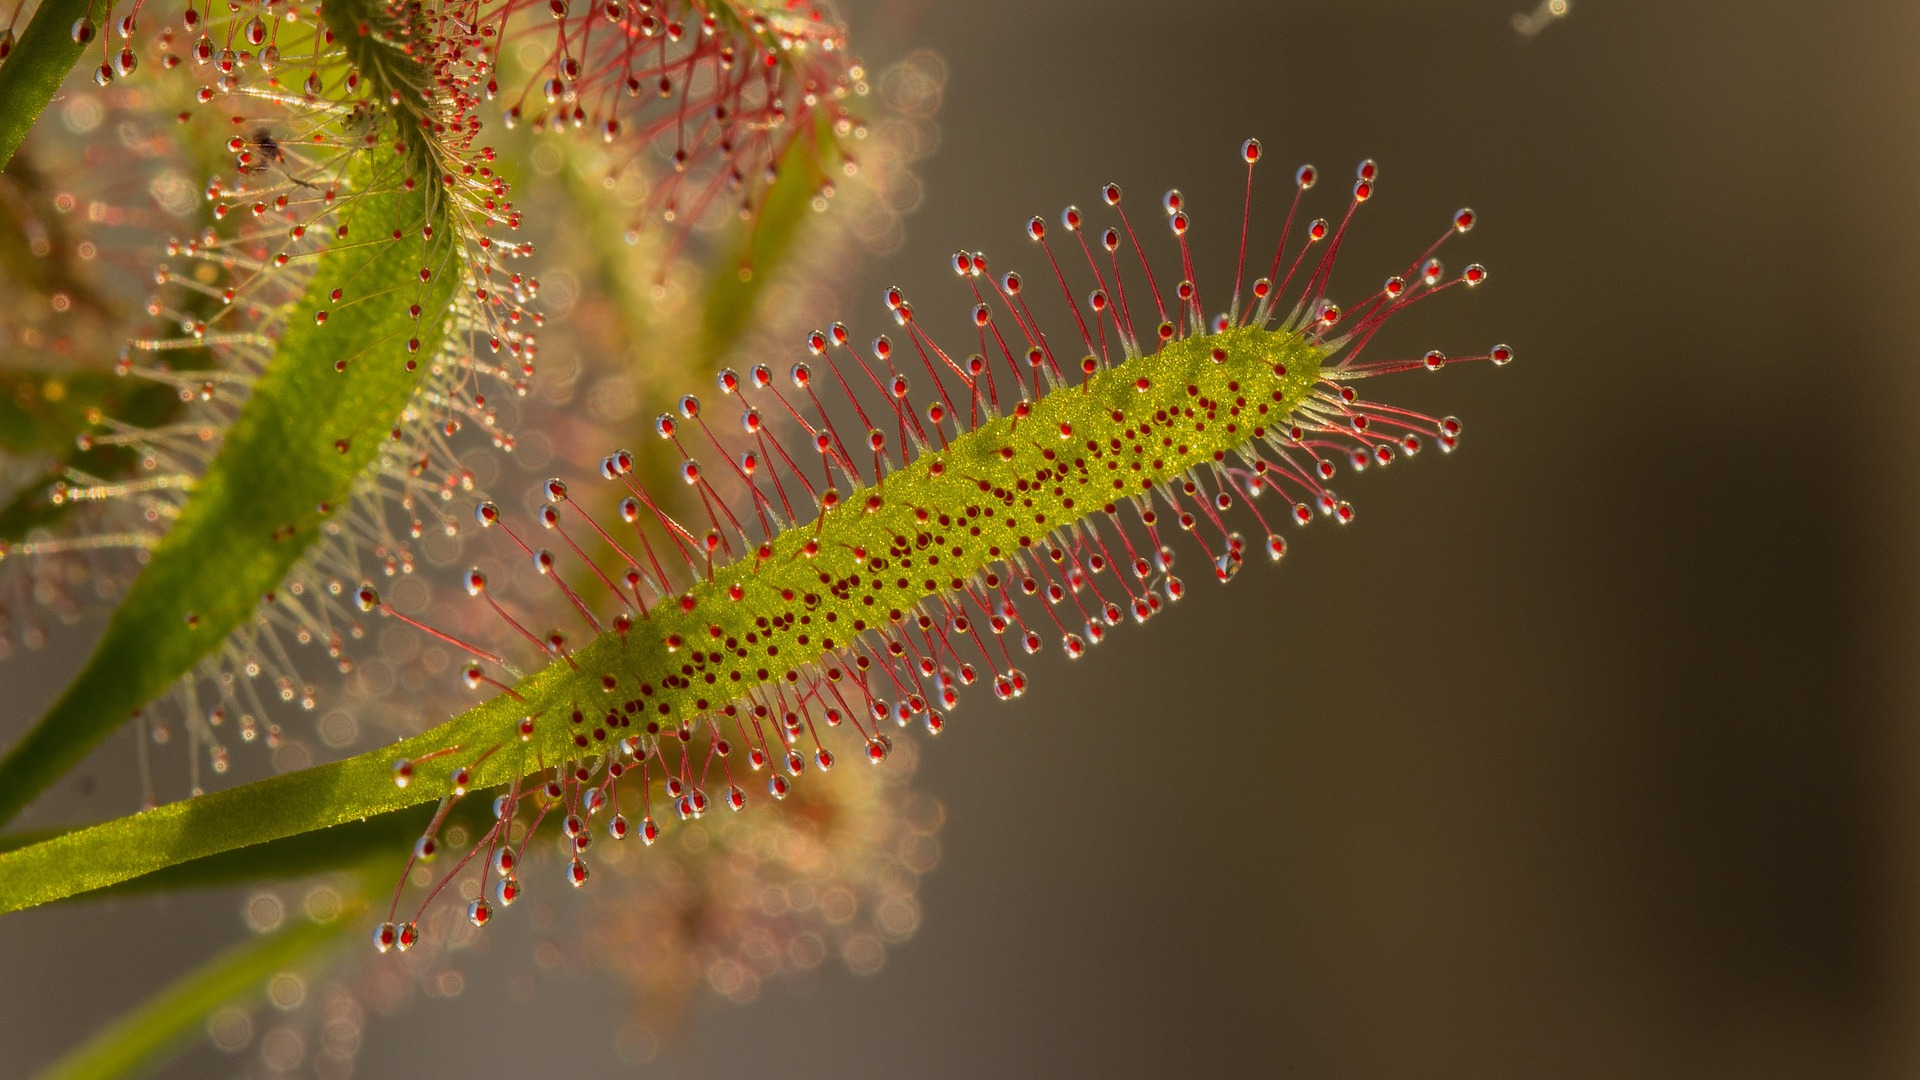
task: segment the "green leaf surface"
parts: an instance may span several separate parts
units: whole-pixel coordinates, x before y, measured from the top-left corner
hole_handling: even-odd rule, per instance
[[[292,308],[269,369],[260,377],[217,456],[114,615],[87,666],[38,724],[0,763],[0,823],[9,819],[127,717],[186,674],[249,617],[348,500],[355,480],[372,462],[426,370],[409,370],[408,337],[420,338],[422,355],[433,356],[445,331],[452,291],[461,273],[456,247],[429,191],[407,192],[375,169],[398,170],[403,163],[390,155],[359,166],[354,191],[337,213],[351,236],[322,257],[301,301]],[[422,319],[408,318],[408,300],[421,293]],[[425,224],[435,224],[434,240],[421,239]],[[421,286],[421,268],[432,268],[432,281]]]
[[[776,275],[813,212],[812,204],[828,168],[839,158],[830,116],[818,113],[811,132],[804,132],[793,138],[779,164],[777,179],[768,187],[761,207],[746,227],[742,228],[730,247],[716,256],[703,304],[700,354],[709,364],[718,360],[735,344],[748,325],[765,286]]]
[[[983,572],[1053,531],[1100,512],[1120,474],[1143,491],[1251,441],[1255,429],[1232,423],[1183,428],[1180,445],[1122,448],[1121,431],[1179,413],[1190,399],[1256,402],[1262,415],[1286,416],[1318,386],[1322,354],[1304,335],[1251,328],[1186,338],[1037,399],[1026,417],[989,419],[939,451],[926,453],[811,520],[786,529],[755,553],[720,568],[622,633],[613,629],[487,702],[432,730],[383,750],[175,803],[0,854],[0,913],[124,882],[169,866],[434,801],[451,794],[453,772],[470,767],[467,787],[478,792],[584,756],[610,751],[613,734],[582,722],[626,701],[666,726],[692,720],[759,684],[797,684],[802,668],[827,662],[834,650],[947,592],[947,582]],[[896,578],[864,553],[894,552],[903,537],[929,537],[928,507],[958,510],[989,490],[1014,491],[1026,491],[1035,517],[983,514],[969,530],[947,529],[937,541],[943,562]],[[1111,435],[1114,451],[1087,451],[1095,465],[1054,473],[1068,430],[1092,447]],[[406,787],[395,784],[396,759],[417,763]],[[1026,479],[1042,473],[1059,481],[1049,490]],[[516,735],[522,717],[535,719],[527,736]]]
[[[0,506],[0,545],[20,542],[34,529],[52,526],[73,509],[74,503],[54,500],[53,493],[71,470],[108,480],[121,479],[134,471],[139,455],[131,446],[100,444],[81,449],[77,440],[106,416],[136,427],[155,427],[171,421],[182,407],[177,390],[171,385],[99,372],[0,371],[0,451],[16,454],[52,453],[56,461],[46,474],[19,489]]]
[[[85,50],[85,44],[75,40],[74,28],[77,21],[88,16],[93,7],[89,0],[42,0],[11,54],[4,62],[0,62],[0,168],[8,163],[41,112],[54,97],[65,78]],[[94,37],[107,32],[105,27],[94,25]]]
[[[0,370],[0,451],[16,454],[48,453],[61,454],[75,450],[77,437],[93,425],[93,417],[117,406],[122,393],[139,385],[130,379],[96,371],[59,372],[24,370]]]
[[[334,918],[325,922],[304,921],[287,929],[230,947],[174,982],[132,1012],[126,1014],[40,1073],[38,1080],[114,1080],[139,1075],[158,1065],[168,1051],[184,1045],[211,1013],[227,1002],[262,993],[269,979],[283,971],[306,962],[356,924],[358,914],[365,909],[365,899],[356,897]]]

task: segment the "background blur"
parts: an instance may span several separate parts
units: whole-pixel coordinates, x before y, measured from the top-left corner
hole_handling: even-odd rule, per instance
[[[1448,261],[1488,263],[1491,284],[1408,319],[1407,349],[1517,347],[1517,363],[1400,377],[1388,396],[1466,421],[1462,452],[1343,481],[1357,523],[1306,530],[1280,569],[1260,562],[1223,590],[1192,571],[1194,599],[1071,666],[1050,653],[1020,703],[968,705],[923,761],[918,784],[948,807],[942,865],[922,886],[923,928],[871,978],[830,967],[744,1007],[712,1005],[644,1068],[658,1076],[1268,1075],[1290,1077],[1899,1077],[1920,1075],[1920,488],[1910,444],[1920,381],[1912,271],[1920,251],[1920,6],[1901,0],[1849,4],[1585,0],[1529,40],[1510,23],[1524,0],[1115,3],[1056,0],[878,0],[849,6],[859,51],[875,65],[927,46],[949,63],[941,132],[903,249],[872,265],[846,307],[857,333],[879,328],[878,287],[898,282],[934,326],[956,326],[967,307],[943,261],[962,244],[1035,270],[1020,225],[1119,180],[1136,206],[1177,183],[1194,205],[1203,283],[1230,272],[1245,136],[1263,138],[1267,225],[1294,165],[1313,161],[1337,190],[1361,157],[1379,159],[1383,182],[1341,258],[1353,291],[1403,267],[1463,204],[1482,216]],[[233,894],[29,912],[0,921],[0,1077],[26,1074],[214,947],[243,935]],[[615,998],[595,980],[549,983],[529,1001],[511,991],[527,954],[509,939],[472,968],[465,995],[369,1028],[360,1076],[624,1076]],[[58,639],[69,655],[8,663],[0,738],[11,739],[52,695],[87,643],[84,626]],[[203,1046],[164,1075],[224,1075],[231,1061]]]

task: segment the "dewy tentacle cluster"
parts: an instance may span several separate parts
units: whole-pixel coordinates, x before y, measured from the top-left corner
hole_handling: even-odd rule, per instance
[[[881,764],[892,749],[887,730],[917,722],[938,733],[967,685],[985,681],[1004,700],[1026,688],[1014,656],[1039,652],[1050,637],[1077,658],[1126,618],[1144,621],[1186,590],[1173,571],[1172,531],[1190,532],[1220,581],[1236,574],[1248,546],[1231,521],[1242,514],[1262,529],[1259,547],[1279,559],[1282,521],[1351,520],[1352,510],[1327,487],[1340,465],[1375,469],[1434,444],[1451,450],[1460,424],[1360,398],[1358,382],[1373,374],[1513,357],[1505,345],[1471,356],[1362,359],[1376,332],[1402,309],[1447,289],[1486,280],[1478,264],[1449,277],[1431,249],[1348,308],[1330,299],[1330,275],[1354,212],[1373,195],[1378,169],[1365,162],[1338,225],[1294,220],[1318,173],[1301,168],[1269,273],[1245,285],[1245,226],[1234,287],[1208,316],[1187,247],[1190,213],[1178,191],[1162,200],[1181,257],[1178,283],[1162,290],[1112,184],[1101,191],[1118,223],[1096,234],[1074,207],[1063,213],[1064,245],[1038,217],[1027,225],[1071,314],[1066,328],[1043,333],[1019,274],[992,275],[982,254],[957,252],[952,266],[973,295],[974,350],[964,355],[934,342],[897,289],[885,295],[900,332],[858,348],[841,325],[808,336],[809,357],[778,376],[766,365],[718,374],[719,405],[687,397],[655,429],[686,455],[680,472],[702,517],[678,521],[632,476],[627,452],[605,458],[602,477],[626,494],[615,521],[590,516],[566,481],[550,480],[533,524],[515,524],[490,502],[477,515],[554,587],[552,610],[578,620],[590,639],[578,647],[497,599],[478,568],[467,587],[500,630],[550,662],[524,679],[493,649],[423,626],[469,652],[468,685],[499,688],[493,700],[391,750],[221,793],[0,856],[0,874],[82,851],[97,852],[85,888],[152,870],[131,834],[182,843],[176,862],[437,798],[442,803],[414,858],[432,856],[447,812],[468,793],[504,785],[470,848],[419,903],[420,912],[477,857],[483,877],[467,913],[479,925],[519,895],[526,845],[549,816],[561,820],[571,885],[585,884],[594,836],[657,838],[656,801],[686,820],[720,803],[738,811],[762,789],[778,800],[809,770],[831,770],[839,747]],[[400,910],[405,873],[375,945],[407,948],[419,932]],[[246,822],[211,840],[185,827],[193,813]],[[57,884],[0,896],[7,908],[75,891]],[[368,584],[356,594],[362,607],[404,619]],[[1076,294],[1063,264],[1083,258],[1091,289]],[[1246,144],[1249,207],[1259,145]],[[1463,209],[1440,240],[1474,225]]]

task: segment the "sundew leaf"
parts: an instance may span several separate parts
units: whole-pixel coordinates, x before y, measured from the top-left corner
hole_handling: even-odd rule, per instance
[[[1510,363],[1514,350],[1356,362],[1392,314],[1441,290],[1482,285],[1487,269],[1475,263],[1449,281],[1432,253],[1476,219],[1464,209],[1416,264],[1349,312],[1324,296],[1346,220],[1373,194],[1378,166],[1363,162],[1341,227],[1314,220],[1294,263],[1326,241],[1296,300],[1263,276],[1243,309],[1238,276],[1226,312],[1206,318],[1191,280],[1181,281],[1176,323],[1140,254],[1158,324],[1142,342],[1126,309],[1092,299],[1101,341],[1075,310],[1085,354],[1074,382],[1030,322],[1018,275],[987,279],[984,255],[956,253],[953,267],[979,298],[973,324],[1006,361],[1001,385],[982,354],[961,365],[916,326],[906,297],[889,288],[886,302],[938,386],[921,428],[889,338],[873,342],[883,381],[838,325],[807,340],[817,364],[831,364],[837,347],[889,402],[899,437],[874,424],[838,366],[830,382],[801,362],[787,376],[821,426],[807,421],[764,364],[717,378],[759,454],[732,459],[694,396],[655,421],[655,433],[678,448],[703,435],[751,494],[758,531],[712,508],[720,496],[695,458],[682,464],[681,479],[698,490],[709,529],[674,522],[632,479],[634,456],[619,450],[602,461],[602,477],[633,492],[619,511],[646,560],[624,549],[626,590],[595,573],[623,606],[606,625],[561,579],[553,551],[528,545],[490,502],[477,515],[531,558],[596,636],[574,649],[560,631],[538,638],[495,601],[482,570],[469,572],[467,590],[554,661],[508,686],[487,673],[507,661],[438,631],[430,631],[475,657],[464,678],[501,694],[436,728],[381,750],[107,822],[0,853],[0,913],[108,887],[171,867],[432,802],[441,814],[483,791],[513,785],[473,851],[530,838],[517,811],[528,802],[535,823],[559,809],[575,853],[565,876],[575,887],[587,881],[585,817],[612,805],[608,835],[627,835],[619,781],[646,841],[659,836],[648,801],[656,774],[682,818],[746,806],[740,757],[780,800],[809,763],[829,771],[834,759],[814,726],[851,728],[870,762],[886,762],[892,745],[880,726],[920,718],[936,733],[984,664],[996,698],[1015,698],[1027,687],[1007,639],[1036,654],[1051,623],[1068,658],[1082,656],[1129,612],[1141,623],[1184,595],[1164,528],[1191,532],[1218,581],[1234,578],[1250,548],[1222,516],[1241,506],[1266,530],[1264,551],[1276,561],[1286,552],[1277,521],[1352,520],[1352,508],[1326,487],[1343,459],[1358,471],[1458,443],[1460,422],[1360,398],[1357,379],[1469,362]],[[793,416],[817,457],[806,471],[766,428],[758,409],[775,401]],[[578,551],[565,525],[586,512],[557,478],[535,518]],[[838,384],[868,432],[844,444],[818,391]],[[1022,369],[980,287],[991,286],[1028,349]],[[936,355],[963,379],[971,400],[954,404],[934,367]],[[1272,521],[1252,503],[1264,489],[1299,497]],[[1186,264],[1188,218],[1175,191],[1164,198]],[[661,566],[647,532],[662,535],[685,567],[677,578]],[[376,946],[408,948],[418,926],[381,926]],[[368,584],[355,592],[360,606],[400,618]],[[1117,229],[1101,236],[1120,291]],[[519,885],[505,876],[495,884],[500,904],[512,903]],[[1131,509],[1146,542],[1130,536],[1121,511]],[[1044,244],[1045,222],[1033,218],[1027,234]],[[1084,219],[1070,207],[1061,222],[1076,232]],[[1250,167],[1260,152],[1251,139],[1241,150]],[[1300,169],[1299,188],[1311,187],[1316,170]],[[1034,597],[1024,615],[1012,592]],[[853,462],[871,452],[870,474]]]
[[[169,985],[133,1011],[104,1028],[39,1074],[38,1080],[112,1080],[139,1075],[158,1065],[167,1051],[184,1043],[214,1010],[227,1002],[263,993],[269,979],[293,966],[308,962],[340,938],[367,906],[363,896],[354,896],[328,921],[302,921],[293,926],[231,947]]]
[[[773,280],[813,212],[811,207],[827,171],[838,159],[838,144],[834,136],[832,116],[822,113],[816,115],[811,136],[794,137],[778,166],[778,177],[767,189],[764,200],[751,222],[740,230],[735,244],[715,257],[704,301],[700,355],[714,361],[725,355],[745,330],[768,281]]]
[[[461,273],[458,250],[431,189],[408,191],[387,174],[405,169],[403,159],[385,154],[359,163],[337,215],[348,235],[321,258],[273,356],[211,465],[112,618],[92,657],[68,690],[0,764],[0,823],[10,818],[132,713],[187,673],[247,618],[301,557],[330,517],[345,506],[355,480],[370,466],[427,370],[409,361],[408,339],[418,338],[422,355],[434,355],[447,328],[447,311]],[[411,319],[405,299],[420,295],[420,320]],[[424,225],[434,225],[433,239],[422,238]]]
[[[56,524],[75,504],[54,496],[70,470],[111,480],[131,472],[139,455],[133,448],[114,444],[83,445],[81,439],[105,416],[135,427],[149,428],[165,424],[181,410],[178,391],[169,385],[93,371],[59,372],[15,370],[0,372],[0,451],[15,454],[51,454],[56,460],[45,476],[26,485],[0,506],[0,546],[23,540],[30,531]]]
[[[10,56],[0,66],[0,168],[8,164],[28,131],[56,93],[92,38],[102,30],[91,19],[92,6],[89,0],[42,0]],[[75,32],[82,24],[88,28],[84,35]]]
[[[865,589],[822,591],[822,576],[858,579],[865,552],[887,552],[899,536],[919,533],[925,507],[966,507],[982,484],[1010,489],[1049,466],[1064,430],[1092,438],[1145,416],[1177,411],[1196,393],[1212,399],[1240,395],[1284,416],[1309,398],[1318,383],[1322,352],[1305,334],[1238,327],[1221,333],[1187,338],[1039,398],[1024,415],[990,419],[937,452],[931,451],[767,543],[761,552],[720,568],[625,631],[612,630],[521,681],[501,695],[421,735],[349,759],[181,801],[0,854],[0,913],[114,885],[172,865],[378,815],[451,795],[460,769],[468,791],[494,787],[609,746],[593,742],[566,715],[639,694],[664,722],[691,719],[758,683],[781,678],[760,652],[706,653],[713,684],[666,679],[681,668],[683,648],[755,634],[764,649],[780,645],[778,668],[833,667],[834,649],[887,622],[886,605],[900,612],[947,591],[947,580],[960,580],[1025,549],[1036,529],[1032,519],[985,517],[971,535],[947,537],[955,553],[936,580],[873,581]],[[1189,443],[1132,456],[1134,484],[1163,482],[1253,438],[1251,429],[1227,425],[1202,428]],[[1102,512],[1106,477],[1084,472],[1072,481],[1091,496],[1046,502],[1038,535]],[[405,787],[394,780],[398,760],[418,761]],[[804,608],[814,634],[798,633],[788,615]]]
[[[296,880],[333,872],[347,871],[390,862],[395,852],[404,850],[432,825],[437,807],[422,805],[185,861],[94,891],[65,898],[67,903],[186,890],[220,888],[250,883]],[[489,826],[488,807],[476,801],[462,801],[439,822],[442,831],[465,827],[476,834]],[[39,844],[74,830],[55,828],[0,835],[0,853]]]
[[[0,370],[0,450],[11,454],[62,453],[75,449],[76,438],[91,426],[95,416],[114,407],[120,394],[130,388],[130,380],[97,371],[59,372],[28,370]]]

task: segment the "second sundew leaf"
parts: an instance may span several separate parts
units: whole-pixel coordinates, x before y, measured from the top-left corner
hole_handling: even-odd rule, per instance
[[[369,904],[364,894],[353,894],[327,921],[306,921],[230,947],[184,975],[39,1073],[36,1080],[126,1080],[157,1068],[169,1052],[182,1047],[213,1012],[224,1004],[261,994],[270,979],[291,968],[324,969],[332,958],[325,954]]]
[[[112,479],[132,472],[139,454],[132,448],[115,444],[88,444],[83,438],[105,416],[127,425],[149,428],[169,421],[181,408],[178,393],[172,386],[92,371],[60,372],[17,370],[0,372],[0,451],[13,454],[50,454],[56,462],[42,478],[27,484],[0,505],[0,550],[25,538],[31,530],[52,525],[76,504],[59,497],[59,488],[70,471]]]
[[[721,252],[711,268],[712,279],[702,300],[700,356],[716,362],[737,342],[753,314],[768,281],[776,276],[813,213],[813,204],[828,169],[837,161],[839,154],[831,116],[821,112],[814,117],[813,132],[793,138],[779,164],[777,178],[768,188],[754,217],[739,230],[734,246]]]
[[[427,191],[409,191],[381,173],[402,169],[401,160],[385,154],[355,166],[358,182],[342,193],[337,219],[346,236],[325,253],[287,323],[271,362],[173,527],[162,539],[115,614],[87,665],[37,725],[0,763],[0,821],[7,820],[136,710],[190,671],[252,613],[306,551],[332,513],[344,508],[356,479],[371,465],[426,372],[410,358],[408,339],[418,339],[420,354],[433,356],[446,330],[447,311],[461,272],[457,247]],[[417,322],[408,312],[413,301],[423,309]],[[431,240],[421,236],[426,225],[436,225]]]
[[[45,106],[51,101],[92,38],[101,30],[92,17],[93,6],[90,0],[44,0],[36,8],[26,28],[5,64],[0,66],[0,167],[6,166]],[[5,32],[11,38],[11,26]]]

